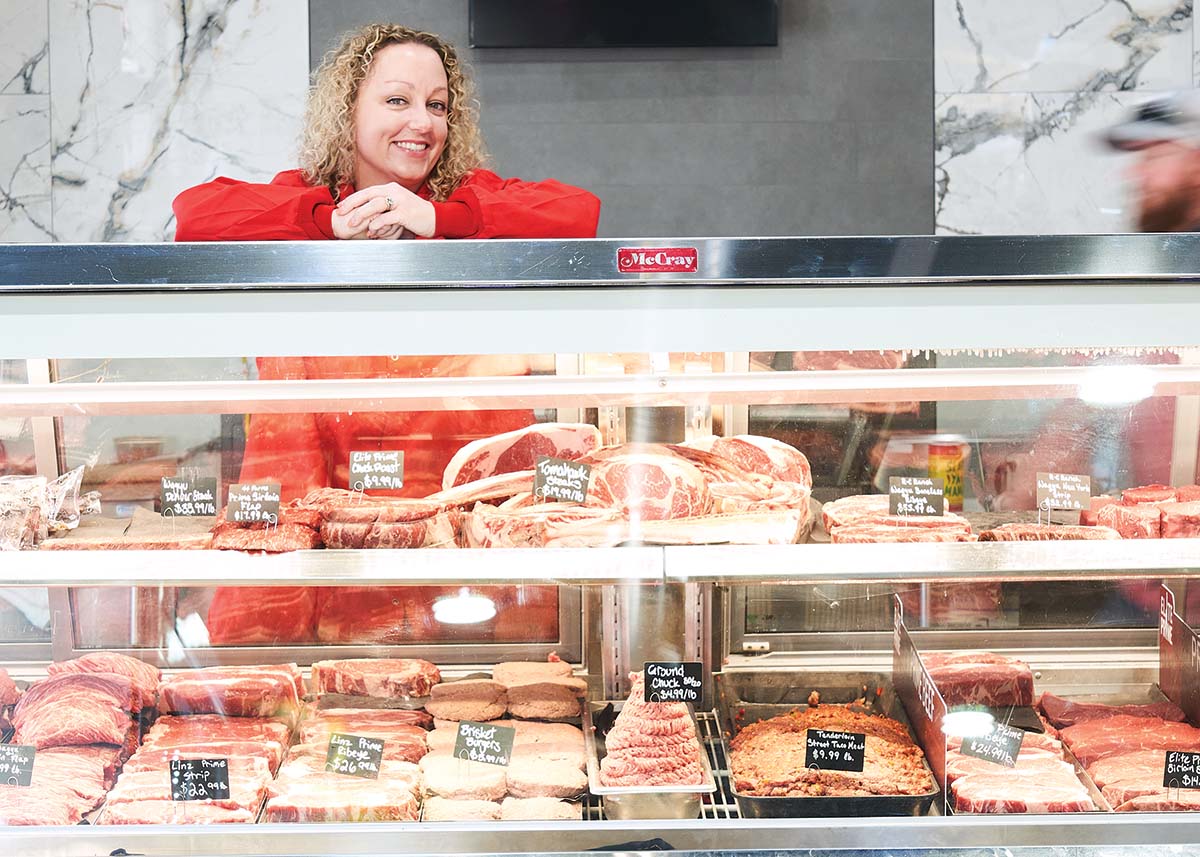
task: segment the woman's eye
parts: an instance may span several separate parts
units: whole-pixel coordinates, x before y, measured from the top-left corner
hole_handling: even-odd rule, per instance
[[[386,103],[390,105],[402,105],[407,103],[406,99],[402,97],[396,96],[388,98]]]
[[[429,102],[429,109],[439,113],[445,113],[447,110],[447,106],[444,102],[438,101]]]

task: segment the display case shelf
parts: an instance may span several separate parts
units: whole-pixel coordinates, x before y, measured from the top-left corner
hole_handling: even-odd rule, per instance
[[[1110,366],[880,370],[641,375],[608,377],[568,376],[193,382],[126,382],[7,385],[0,387],[0,412],[13,417],[67,417],[152,414],[375,412],[502,409],[507,408],[571,408],[645,406],[848,404],[859,402],[960,401],[1086,398],[1100,389],[1112,396],[1115,384],[1126,385],[1132,397],[1200,395],[1200,366],[1173,365],[1114,368]]]

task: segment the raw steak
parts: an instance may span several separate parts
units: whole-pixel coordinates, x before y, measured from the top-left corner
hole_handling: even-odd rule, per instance
[[[180,740],[167,745],[145,745],[124,764],[123,772],[134,770],[167,770],[171,758],[203,758],[222,757],[240,760],[246,764],[262,764],[271,772],[277,769],[284,755],[285,745],[275,741],[262,739],[229,739],[214,738],[205,740],[185,741]]]
[[[1073,772],[1073,768],[1063,760],[1061,754],[1040,748],[1025,748],[1023,745],[1016,761],[1015,769],[1024,771],[1031,770],[1039,770],[1058,773],[1064,766]],[[955,753],[948,755],[946,770],[947,781],[951,783],[961,777],[981,773],[997,773],[1002,770],[1001,766],[989,760]]]
[[[1080,525],[1087,526],[1094,526],[1098,524],[1098,516],[1099,510],[1106,506],[1118,503],[1118,499],[1107,495],[1099,495],[1091,498],[1091,502],[1090,509],[1085,509],[1080,512]]]
[[[412,781],[407,778],[391,780],[381,772],[380,779],[372,780],[325,773],[277,781],[266,806],[264,822],[354,822],[416,821],[419,816],[419,800]]]
[[[170,824],[254,823],[256,813],[242,808],[230,809],[198,801],[145,800],[106,806],[97,823],[105,825],[148,824],[158,825]]]
[[[1043,693],[1038,702],[1038,707],[1049,722],[1060,729],[1088,721],[1108,718],[1117,714],[1144,717],[1157,718],[1174,722],[1186,722],[1186,717],[1183,711],[1174,703],[1168,701],[1142,704],[1110,705],[1074,701],[1062,698],[1050,693]]]
[[[347,724],[342,722],[317,719],[301,723],[299,739],[304,744],[323,745],[327,747],[332,733],[351,734],[364,737],[383,739],[389,751],[389,758],[410,762],[418,762],[427,754],[426,733],[421,727],[409,725]]]
[[[503,434],[477,440],[464,446],[453,456],[444,473],[442,487],[446,489],[496,475],[530,470],[534,467],[539,456],[544,455],[567,460],[577,460],[600,446],[600,433],[595,427],[586,424],[542,423]]]
[[[315,692],[321,692],[390,698],[419,697],[429,696],[431,688],[441,681],[440,671],[431,662],[419,659],[351,659],[318,661],[312,665],[312,681]]]
[[[1200,485],[1190,485],[1188,486],[1180,486],[1175,489],[1177,502],[1190,502],[1200,500]]]
[[[230,526],[213,532],[212,549],[279,553],[301,550],[313,549],[321,545],[320,533],[315,529],[294,524],[282,523],[276,526],[255,529]]]
[[[315,719],[346,726],[341,732],[353,733],[355,725],[370,725],[375,727],[408,726],[417,726],[423,729],[431,728],[433,724],[433,717],[425,711],[399,708],[354,708],[338,707],[320,708],[308,707],[303,718],[307,721]],[[328,697],[324,697],[321,702],[327,701]]]
[[[76,825],[85,814],[93,810],[102,800],[109,782],[104,757],[94,748],[72,747],[68,748],[39,750],[35,760],[30,787],[0,787],[0,825]]]
[[[294,586],[227,586],[216,588],[209,607],[207,620],[210,643],[214,645],[238,645],[303,643],[312,642],[315,638],[314,618],[317,607],[319,588]]]
[[[430,517],[445,509],[445,505],[421,499],[382,497],[344,489],[322,488],[310,492],[301,502],[303,506],[318,511],[317,527],[321,522],[334,520],[355,523],[382,522],[401,522],[418,520]]]
[[[410,521],[348,522],[337,520],[326,521],[321,527],[320,533],[325,546],[332,549],[399,549],[455,547],[461,515],[458,511],[442,512],[431,517]]]
[[[95,744],[123,745],[137,727],[130,715],[141,710],[142,697],[128,676],[95,673],[79,674],[69,673],[46,678],[30,687],[16,706],[12,718],[15,729],[14,743],[32,745],[38,748]]]
[[[806,456],[794,447],[772,438],[753,435],[739,435],[727,438],[712,436],[683,444],[689,447],[703,449],[728,460],[744,472],[767,476],[777,480],[802,484],[805,488],[812,489],[811,467]]]
[[[106,652],[96,652],[87,654],[72,660],[47,664],[47,672],[50,676],[65,674],[94,673],[106,673],[129,676],[141,696],[146,707],[153,704],[161,674],[159,669],[144,662],[118,653]],[[0,697],[0,705],[6,704]]]
[[[883,526],[912,529],[919,528],[946,529],[967,534],[971,533],[970,523],[963,517],[952,512],[939,516],[889,516],[889,496],[884,494],[850,496],[825,504],[822,510],[824,528],[833,536],[838,528],[854,525],[871,526]]]
[[[1156,749],[1117,754],[1097,761],[1088,768],[1088,773],[1113,807],[1139,796],[1156,794],[1167,791],[1163,786],[1166,749]]]
[[[1029,666],[1020,660],[990,653],[934,653],[922,656],[928,672],[948,706],[975,704],[989,706],[1032,706],[1034,699],[1033,675]]]
[[[1200,810],[1200,793],[1192,790],[1173,789],[1152,795],[1139,796],[1119,805],[1113,806],[1116,812],[1156,812],[1195,811]]]
[[[117,782],[116,786],[107,796],[106,807],[145,801],[171,801],[171,789],[169,767],[147,771],[123,772]],[[231,763],[229,773],[230,798],[214,798],[200,802],[207,806],[229,809],[242,809],[256,813],[266,796],[271,777],[269,771],[249,769]]]
[[[974,536],[957,526],[915,524],[908,526],[864,523],[838,526],[831,533],[831,543],[907,543],[930,542],[962,542],[974,540]]]
[[[480,502],[493,502],[505,500],[519,494],[532,492],[534,471],[529,470],[516,473],[502,474],[459,485],[428,496],[425,500],[447,506],[469,508]]]
[[[979,541],[1045,541],[1068,540],[1109,540],[1122,538],[1117,531],[1107,526],[1087,526],[1055,525],[1028,523],[1010,523],[995,527],[980,534]]]
[[[1161,509],[1155,505],[1142,505],[1130,506],[1118,504],[1112,504],[1102,507],[1096,514],[1098,524],[1114,528],[1124,539],[1161,539]]]
[[[1162,513],[1162,538],[1193,538],[1200,537],[1200,501],[1193,500],[1188,502],[1165,503],[1158,505]]]
[[[294,716],[304,692],[302,675],[295,664],[268,666],[214,667],[185,671],[168,677],[159,684],[159,708],[161,712],[191,714],[210,713],[237,716],[268,717],[279,714]]]
[[[1169,748],[1179,750],[1200,751],[1200,730],[1187,724],[1168,721],[1155,717],[1139,717],[1124,713],[1103,719],[1084,722],[1061,730],[1062,739],[1085,767],[1089,767],[1096,761],[1111,756],[1141,750]]]
[[[1176,490],[1169,486],[1156,484],[1123,490],[1121,500],[1123,505],[1134,505],[1150,503],[1174,502],[1176,498]]]
[[[465,546],[475,548],[527,547],[545,547],[563,539],[579,538],[578,533],[590,534],[605,524],[619,520],[619,515],[615,510],[592,508],[566,503],[545,503],[507,510],[479,502],[463,519],[463,532]]]
[[[16,704],[19,700],[21,693],[6,669],[0,668],[0,708],[6,708]]]
[[[158,718],[143,739],[143,746],[162,749],[203,741],[224,740],[271,741],[286,747],[290,741],[291,726],[282,719],[262,717],[229,717],[217,714],[193,714],[184,716],[174,715],[165,715]]]
[[[635,452],[622,452],[610,456],[592,465],[591,487],[586,505],[616,509],[622,516],[642,520],[665,520],[708,514],[712,507],[712,500],[705,477],[694,465],[676,456]]]
[[[1086,789],[1068,763],[1058,763],[1062,766],[1056,770],[1047,770],[1040,768],[999,770],[994,773],[971,774],[957,779],[952,786],[953,804],[956,812],[979,813],[1046,813],[1095,811],[1096,807]]]

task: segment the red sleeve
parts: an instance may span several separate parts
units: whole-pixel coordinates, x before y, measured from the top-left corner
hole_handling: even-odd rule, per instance
[[[278,174],[270,184],[247,183],[223,177],[182,191],[172,203],[176,219],[175,241],[278,240],[334,239],[330,218],[335,204],[329,188],[308,186],[297,169]]]
[[[313,414],[261,414],[251,414],[240,476],[240,482],[278,481],[281,486],[281,497],[284,501],[303,496],[313,489],[328,486],[328,468],[316,419]],[[306,378],[302,357],[271,358],[261,357],[258,362],[260,380],[293,380]]]
[[[436,214],[435,238],[595,238],[601,201],[588,191],[551,180],[529,182],[518,179],[503,179],[488,170],[478,169],[468,175],[446,202],[433,202]]]

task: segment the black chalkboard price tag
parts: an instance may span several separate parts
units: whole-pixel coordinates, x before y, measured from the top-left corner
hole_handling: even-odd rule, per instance
[[[403,487],[404,469],[404,452],[399,450],[386,451],[351,451],[350,456],[350,469],[349,486],[351,490],[362,492],[373,490],[398,490]]]
[[[1200,753],[1183,751],[1166,751],[1163,784],[1165,788],[1179,788],[1196,789],[1200,788]]]
[[[1061,510],[1078,512],[1091,507],[1091,481],[1090,476],[1075,474],[1062,474],[1046,472],[1036,472],[1037,508],[1044,511]]]
[[[862,772],[864,768],[866,734],[814,729],[806,730],[806,767],[824,770],[834,770],[850,772]]]
[[[963,754],[986,760],[1004,767],[1015,767],[1025,735],[1025,731],[1002,723],[996,723],[989,734],[981,736],[964,737],[961,750]]]
[[[217,515],[217,478],[205,477],[199,478],[163,477],[161,481],[160,508],[162,517],[212,517]]]
[[[172,801],[188,801],[222,799],[227,800],[231,798],[229,763],[228,758],[203,758],[199,759],[170,759],[171,797]]]
[[[263,523],[278,524],[281,494],[280,483],[232,484],[229,489],[227,519],[236,523]]]
[[[591,469],[590,465],[547,456],[539,456],[535,464],[533,491],[534,497],[539,500],[568,502],[581,504],[586,501],[590,480]]]
[[[645,662],[643,670],[644,682],[644,694],[646,701],[659,703],[676,702],[700,704],[703,692],[703,667],[701,662]]]
[[[0,745],[0,785],[31,787],[36,748],[29,745]]]
[[[512,754],[512,749],[515,736],[515,728],[471,721],[460,721],[454,751],[455,757],[462,760],[507,767]]]
[[[940,516],[944,514],[945,503],[944,490],[944,480],[939,477],[898,477],[889,477],[889,514],[895,516]]]
[[[326,772],[330,772],[367,779],[378,779],[382,765],[384,741],[380,739],[338,733],[334,733],[330,736],[325,767]]]

